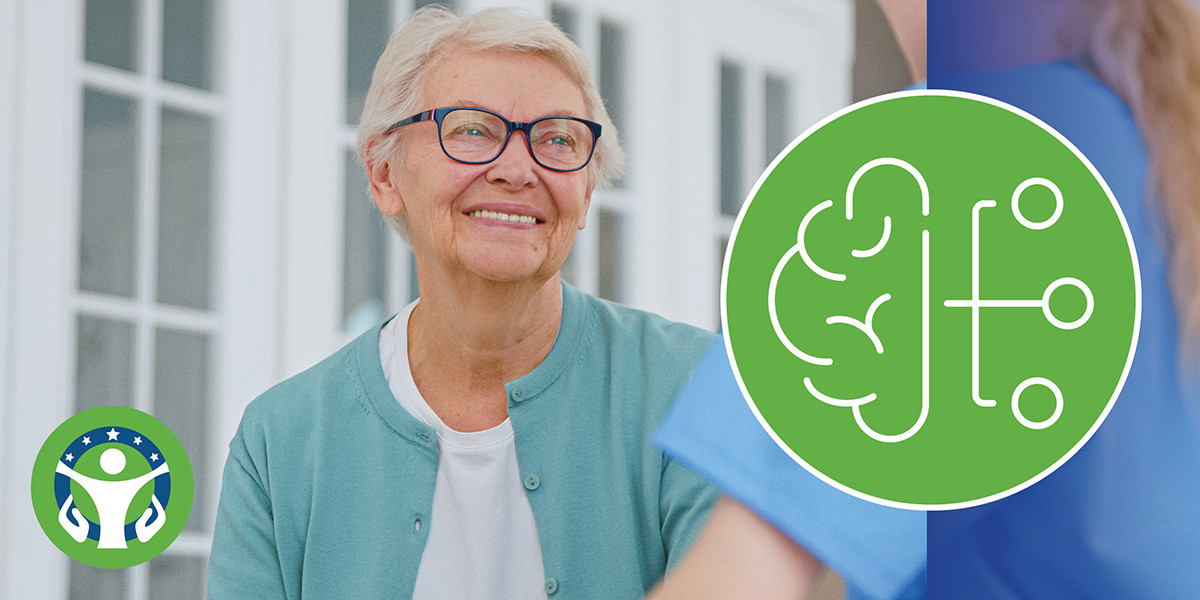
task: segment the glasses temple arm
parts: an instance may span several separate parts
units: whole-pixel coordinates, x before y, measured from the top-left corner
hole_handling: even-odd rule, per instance
[[[425,111],[404,119],[393,124],[385,131],[383,135],[388,135],[401,127],[411,124],[424,121],[433,120],[434,109],[429,111]]]

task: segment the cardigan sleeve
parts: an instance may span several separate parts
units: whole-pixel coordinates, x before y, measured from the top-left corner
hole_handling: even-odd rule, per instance
[[[678,462],[664,455],[660,492],[660,513],[663,544],[669,571],[682,558],[701,530],[718,496],[718,490]]]
[[[258,600],[284,599],[289,597],[284,581],[277,548],[272,510],[263,475],[257,468],[248,449],[241,429],[230,443],[230,453],[225,466],[211,553],[207,574],[207,599],[212,600],[251,598]],[[298,589],[290,595],[298,597]]]

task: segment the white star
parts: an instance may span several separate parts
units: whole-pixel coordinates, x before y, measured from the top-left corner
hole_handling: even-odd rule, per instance
[[[139,436],[134,438],[134,442],[136,445],[140,445],[142,442],[142,440]]]
[[[85,445],[89,445],[91,442],[89,437],[84,437],[83,440],[83,444]]]
[[[151,461],[154,462],[159,460],[159,457],[157,453],[152,453],[150,457]]]
[[[73,461],[74,458],[72,454],[71,453],[67,453],[65,459],[67,462]]]
[[[109,432],[106,432],[109,441],[116,440],[119,434],[120,433],[115,430],[115,428],[111,428]]]

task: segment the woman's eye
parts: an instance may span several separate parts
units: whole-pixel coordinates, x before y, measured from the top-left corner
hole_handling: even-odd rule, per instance
[[[538,144],[546,146],[552,146],[564,148],[571,148],[575,146],[574,140],[570,135],[562,133],[557,133],[553,134],[548,134],[540,137]]]
[[[449,137],[454,137],[491,139],[497,137],[496,128],[485,122],[477,121],[467,121],[453,124],[453,126],[443,130],[444,134],[447,130]]]
[[[482,137],[487,135],[486,131],[480,127],[476,126],[462,126],[454,130],[453,135],[477,136]]]

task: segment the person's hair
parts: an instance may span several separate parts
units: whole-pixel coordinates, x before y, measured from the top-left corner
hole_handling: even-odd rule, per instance
[[[1146,144],[1150,160],[1149,197],[1156,199],[1166,227],[1171,289],[1180,326],[1181,358],[1191,362],[1200,351],[1200,13],[1182,0],[1094,0],[1101,10],[1090,11],[1095,21],[1082,41],[1097,75],[1129,104]]]
[[[424,106],[424,89],[428,74],[450,53],[492,50],[535,54],[557,65],[582,92],[588,117],[603,127],[587,172],[590,180],[597,188],[604,188],[620,175],[625,161],[616,130],[605,108],[587,59],[582,50],[551,22],[534,14],[511,8],[488,8],[466,16],[460,16],[434,4],[417,10],[394,32],[376,65],[357,132],[358,157],[367,165],[399,157],[405,151],[400,136],[378,137],[395,122],[432,107]],[[407,227],[402,214],[391,219],[393,226],[407,239]]]

